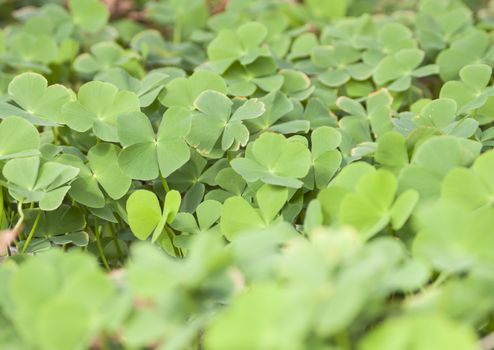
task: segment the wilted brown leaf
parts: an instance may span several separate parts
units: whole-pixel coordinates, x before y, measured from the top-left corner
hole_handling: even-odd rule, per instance
[[[16,238],[22,230],[22,225],[19,225],[10,230],[6,230],[0,231],[0,252],[2,252],[6,250],[12,243]]]

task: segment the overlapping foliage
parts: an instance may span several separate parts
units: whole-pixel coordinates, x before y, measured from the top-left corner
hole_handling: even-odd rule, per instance
[[[108,11],[119,1],[73,0],[67,1],[0,1],[0,204],[0,255],[0,348],[54,350],[86,349],[327,350],[468,350],[493,348],[494,269],[494,88],[492,84],[494,4],[478,1],[432,0],[409,1],[309,0],[304,1],[262,0],[201,1],[195,0],[125,1],[124,13]]]

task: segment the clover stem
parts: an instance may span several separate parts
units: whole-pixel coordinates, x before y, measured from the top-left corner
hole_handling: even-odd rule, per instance
[[[59,144],[60,143],[59,141],[59,137],[58,128],[56,127],[52,127],[52,131],[54,142],[55,144]]]
[[[117,253],[118,257],[120,261],[123,261],[123,255],[116,235],[116,231],[114,226],[113,223],[110,223],[109,228],[110,226],[110,231],[112,235],[112,239],[114,243]]]
[[[394,231],[391,223],[389,223],[387,227],[388,234],[391,236],[395,236],[395,231]]]
[[[169,186],[165,178],[166,177],[163,177],[160,173],[160,177],[165,193],[168,193],[170,190]]]
[[[38,212],[32,227],[24,244],[21,251],[21,254],[25,254],[35,232],[38,226],[38,224],[40,220],[42,211],[40,210],[38,210]]]
[[[439,274],[439,275],[433,283],[432,286],[433,288],[437,288],[438,287],[447,280],[450,276],[450,272],[448,271],[444,271]]]
[[[21,232],[20,236],[24,236],[23,235],[21,231],[21,228],[24,222],[25,217],[24,214],[22,206],[23,204],[21,200],[18,204],[17,209],[19,215],[19,219],[16,224],[14,228],[15,231]]]
[[[179,249],[174,245],[173,238],[175,234],[174,233],[166,224],[165,226],[165,230],[169,238],[171,244],[174,250],[176,257],[183,257],[183,255]]]
[[[97,247],[101,259],[105,268],[109,271],[111,270],[106,258],[104,254],[103,248],[101,242],[100,236],[100,232],[98,218],[94,216],[94,230]]]

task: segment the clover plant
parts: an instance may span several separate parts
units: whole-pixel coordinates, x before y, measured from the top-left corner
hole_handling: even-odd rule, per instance
[[[472,0],[204,0],[40,0],[0,1],[0,349],[64,350],[107,349],[208,350],[398,350],[491,350],[494,328],[494,232],[494,167],[493,2]]]

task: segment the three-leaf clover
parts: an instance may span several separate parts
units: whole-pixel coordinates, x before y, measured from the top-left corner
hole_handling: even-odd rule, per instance
[[[390,55],[383,59],[377,66],[373,74],[373,79],[375,83],[381,86],[386,85],[389,90],[398,92],[407,90],[411,86],[412,78],[420,78],[438,73],[438,67],[434,64],[419,67],[425,56],[425,52],[415,48],[404,49]]]
[[[395,230],[399,229],[403,226],[413,210],[418,200],[418,193],[413,190],[409,190],[402,193],[397,197],[398,182],[395,176],[386,170],[380,169],[365,175],[356,183],[355,193],[350,193],[344,197],[341,203],[340,212],[339,216],[342,224],[347,224],[356,228],[363,237],[369,238],[376,234],[384,228],[390,223]]]
[[[467,32],[451,43],[450,47],[440,52],[437,57],[436,62],[439,67],[440,78],[445,81],[456,79],[460,70],[465,66],[470,64],[483,63],[490,64],[494,62],[494,50],[491,48],[489,35],[483,31],[475,29]]]
[[[70,188],[70,182],[79,174],[79,169],[56,162],[47,162],[41,163],[40,157],[29,157],[9,160],[5,165],[3,169],[3,175],[8,181],[9,193],[17,200],[21,202],[28,203],[39,202],[39,207],[43,210],[48,211],[57,209],[61,204],[66,194]]]
[[[494,94],[491,88],[486,88],[491,80],[492,68],[484,64],[476,64],[474,65],[469,65],[462,68],[459,73],[461,81],[447,81],[442,87],[440,93],[440,98],[448,98],[452,99],[456,102],[458,110],[458,114],[466,113],[476,109],[482,106],[486,103],[488,98]]]
[[[208,46],[207,51],[211,67],[220,74],[225,72],[233,63],[237,61],[244,66],[252,63],[260,57],[270,57],[269,48],[261,46],[268,34],[267,28],[263,24],[256,22],[249,22],[242,25],[235,31],[228,29],[224,29],[220,31],[215,39]]]
[[[114,142],[119,142],[117,131],[117,120],[119,116],[140,111],[140,102],[137,95],[128,91],[119,91],[117,87],[109,83],[97,81],[92,81],[85,84],[79,89],[77,101],[72,101],[65,104],[62,111],[64,115],[65,122],[70,128],[79,132],[85,132],[92,129],[95,135],[103,141]]]
[[[74,62],[74,68],[77,72],[88,75],[92,75],[101,72],[117,67],[124,67],[129,61],[138,57],[135,52],[125,50],[116,43],[112,41],[107,42],[100,42],[92,46],[89,53],[84,53],[77,57]]]
[[[268,184],[290,187],[291,188],[299,188],[304,184],[300,179],[304,178],[309,171],[312,161],[311,153],[305,144],[297,140],[287,139],[282,135],[269,132],[263,134],[248,147],[244,158],[240,158],[234,159],[231,163],[232,168],[244,178],[248,182],[252,182],[261,181]]]
[[[465,6],[456,3],[428,0],[430,1],[423,1],[415,18],[416,30],[416,34],[422,48],[426,50],[441,50],[457,39],[458,34],[470,27],[472,20],[471,10]],[[455,60],[460,59],[459,57],[454,57]]]
[[[12,100],[17,106],[0,101],[0,118],[4,118],[10,116],[18,116],[38,125],[54,125],[63,123],[64,121],[62,110],[63,105],[72,99],[72,93],[64,86],[57,84],[48,86],[48,82],[42,75],[35,73],[24,73],[15,77],[10,83],[8,89],[9,95]]]
[[[198,220],[190,213],[181,212],[177,214],[173,222],[169,225],[174,229],[182,233],[197,234],[214,231],[219,226],[215,226],[215,224],[219,219],[221,215],[222,205],[221,203],[215,200],[205,200],[199,204],[195,212]]]
[[[264,91],[269,92],[275,91],[280,89],[284,82],[284,76],[282,75],[276,74],[277,66],[271,57],[261,57],[246,66],[236,63],[227,71],[222,75],[228,83],[228,94],[235,96],[249,96],[255,93],[258,88]]]
[[[312,49],[311,59],[316,66],[326,69],[327,70],[318,76],[319,80],[324,84],[330,87],[338,87],[346,83],[351,79],[360,80],[366,80],[372,73],[373,67],[359,61],[362,55],[360,51],[355,49],[349,45],[343,44],[339,44],[334,46],[322,46]]]
[[[426,127],[433,127],[447,134],[459,137],[469,138],[475,133],[478,128],[479,123],[474,118],[466,118],[456,121],[457,107],[455,100],[448,98],[439,98],[428,103],[422,108],[418,116],[415,117],[415,121],[419,126]]]
[[[252,207],[250,203],[241,196],[236,196],[228,198],[225,202],[221,214],[220,226],[223,234],[227,239],[232,240],[241,232],[269,226],[275,219],[279,212],[285,204],[288,198],[288,188],[265,184],[256,192],[256,200],[258,209]]]
[[[171,107],[166,111],[156,134],[148,117],[142,113],[137,113],[122,115],[118,120],[118,137],[124,148],[119,156],[118,162],[124,173],[134,179],[145,180],[150,180],[158,178],[160,174],[164,177],[168,176],[187,162],[190,157],[190,149],[185,139],[191,129],[191,112],[183,107]]]

